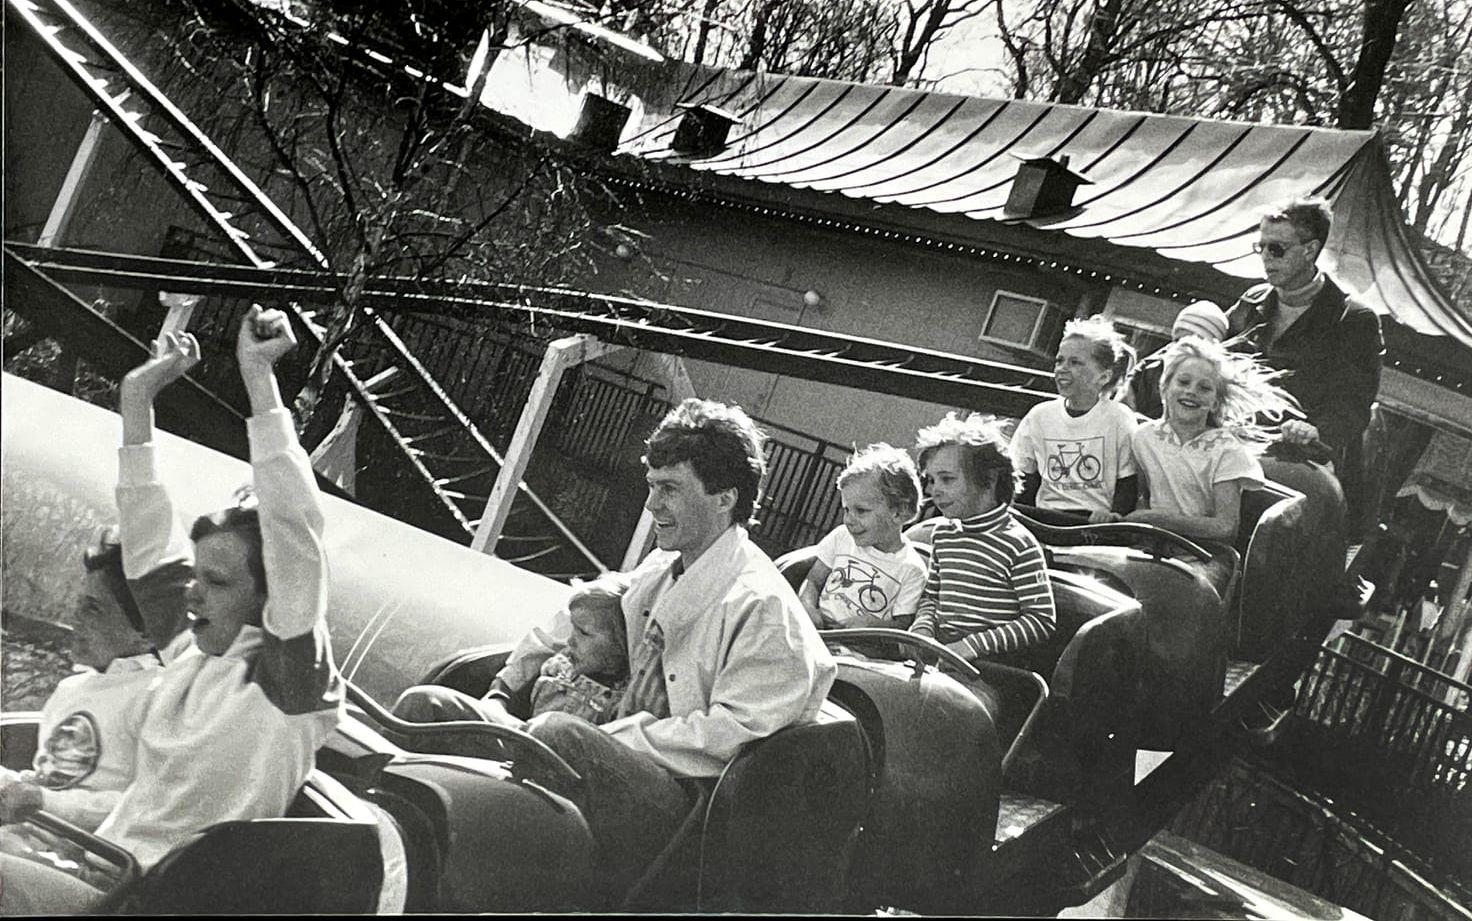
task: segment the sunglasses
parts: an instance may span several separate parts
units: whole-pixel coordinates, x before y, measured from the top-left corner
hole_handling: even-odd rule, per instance
[[[1261,255],[1265,253],[1274,258],[1283,258],[1291,248],[1302,246],[1311,241],[1305,241],[1289,244],[1274,241],[1265,244],[1255,241],[1252,246],[1253,253]]]

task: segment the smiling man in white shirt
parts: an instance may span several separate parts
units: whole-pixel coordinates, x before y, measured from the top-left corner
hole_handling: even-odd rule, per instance
[[[755,512],[765,468],[761,433],[741,408],[691,399],[673,409],[651,435],[645,460],[656,548],[633,573],[622,605],[628,629],[631,680],[617,719],[598,727],[562,712],[533,718],[528,730],[561,754],[585,779],[584,811],[597,843],[599,877],[605,881],[607,907],[618,908],[628,890],[673,836],[692,804],[690,786],[677,778],[715,778],[745,744],[815,717],[832,684],[837,668],[794,592],[768,556],[750,540],[745,527]],[[504,687],[544,652],[522,646],[499,678]]]

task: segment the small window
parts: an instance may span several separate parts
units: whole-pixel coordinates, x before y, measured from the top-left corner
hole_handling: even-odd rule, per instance
[[[1060,310],[1045,300],[999,289],[995,294],[984,323],[980,338],[1021,346],[1035,351],[1046,352],[1061,329],[1062,315]]]

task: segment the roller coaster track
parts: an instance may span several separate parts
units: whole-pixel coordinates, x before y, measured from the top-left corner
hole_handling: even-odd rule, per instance
[[[1045,371],[760,320],[640,300],[563,289],[478,282],[440,282],[406,278],[372,278],[365,285],[361,300],[384,314],[400,311],[428,314],[451,312],[460,317],[530,319],[565,331],[590,333],[605,341],[866,390],[1020,416],[1037,403],[1052,396]],[[243,298],[284,297],[307,303],[331,303],[344,280],[342,276],[316,271],[241,267],[70,249],[52,249],[7,240],[6,252],[47,276],[68,282]]]
[[[220,234],[242,264],[260,270],[287,264],[328,268],[327,256],[227,155],[67,0],[6,0],[9,11],[32,30],[60,68],[162,173],[209,226]],[[492,481],[504,460],[383,318],[368,306],[358,335],[347,340],[333,357],[334,370],[344,378],[352,395],[401,452],[409,464],[468,538],[474,533]],[[503,535],[501,551],[511,561],[525,563],[559,550],[575,549],[574,575],[603,569],[602,564],[523,482],[518,487],[530,501],[543,532],[536,536]],[[292,304],[310,345],[320,348],[325,331],[313,314]]]

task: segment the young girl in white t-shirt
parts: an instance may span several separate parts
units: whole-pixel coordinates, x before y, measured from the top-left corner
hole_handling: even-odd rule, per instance
[[[1123,519],[1155,525],[1194,538],[1232,542],[1238,530],[1241,493],[1246,486],[1263,483],[1263,473],[1256,456],[1268,440],[1268,432],[1253,421],[1260,412],[1275,417],[1296,406],[1293,398],[1274,383],[1279,375],[1247,355],[1229,353],[1221,344],[1191,335],[1166,347],[1160,388],[1164,418],[1139,425],[1132,437],[1133,456],[1143,481],[1141,508]]]
[[[820,627],[907,627],[915,614],[927,575],[927,563],[901,530],[917,513],[921,496],[917,470],[907,451],[880,443],[856,452],[837,480],[844,510],[844,522],[818,543],[817,556],[798,595],[815,624]]]
[[[1132,511],[1136,500],[1136,473],[1130,450],[1130,437],[1137,423],[1133,411],[1116,400],[1134,365],[1136,352],[1103,316],[1067,322],[1055,362],[1055,378],[1059,399],[1034,406],[1022,419],[1011,440],[1013,463],[1024,479],[1017,503],[1085,515],[1093,522],[1109,521],[1111,514]]]

